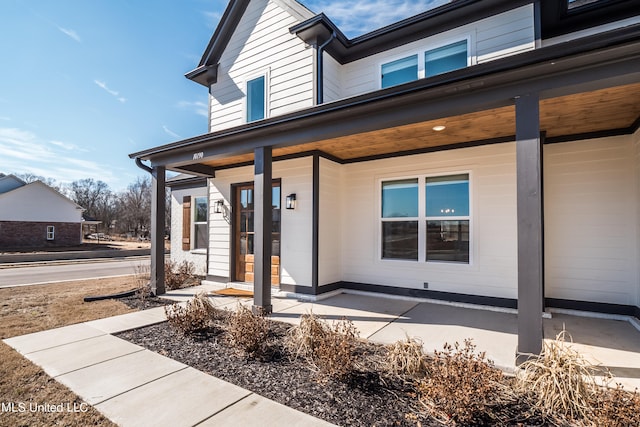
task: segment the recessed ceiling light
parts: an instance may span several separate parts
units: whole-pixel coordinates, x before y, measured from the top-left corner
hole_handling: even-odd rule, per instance
[[[433,130],[438,132],[440,131],[444,131],[442,130],[446,129],[446,126],[442,125],[437,125],[432,128]]]

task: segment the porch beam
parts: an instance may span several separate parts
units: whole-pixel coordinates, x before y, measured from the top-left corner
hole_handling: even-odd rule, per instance
[[[273,219],[272,214],[272,147],[261,147],[255,149],[254,154],[255,163],[254,168],[254,282],[254,301],[253,312],[260,314],[268,314],[272,313],[271,294],[271,268],[272,234]]]
[[[165,266],[164,262],[165,254],[164,242],[165,226],[165,217],[166,205],[165,190],[166,170],[164,166],[153,166],[151,171],[152,181],[151,222],[151,270],[150,285],[152,293],[156,295],[161,295],[166,292],[164,280]]]
[[[539,107],[540,97],[538,93],[530,93],[515,98],[516,132],[517,201],[518,275],[518,335],[517,362],[519,363],[527,359],[531,354],[536,355],[542,350],[543,331],[543,258],[542,235],[542,173],[541,162],[542,148],[540,130]]]

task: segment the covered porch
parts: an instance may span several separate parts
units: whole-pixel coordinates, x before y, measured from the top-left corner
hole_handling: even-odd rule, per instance
[[[270,312],[274,309],[271,297],[272,245],[272,184],[274,163],[297,158],[311,159],[310,282],[308,288],[290,287],[292,292],[316,294],[342,288],[363,286],[343,279],[328,286],[321,278],[320,248],[321,232],[321,161],[327,160],[341,166],[444,151],[515,143],[515,181],[517,209],[516,227],[517,277],[515,305],[517,309],[517,354],[539,353],[544,335],[542,314],[545,310],[545,259],[543,159],[547,144],[635,134],[640,123],[640,34],[637,28],[612,31],[608,38],[600,36],[548,47],[395,87],[189,139],[130,155],[138,161],[150,161],[154,187],[153,217],[152,286],[158,294],[164,293],[163,274],[164,254],[158,249],[163,241],[164,205],[164,173],[168,169],[214,178],[223,171],[241,167],[252,167],[255,203],[254,307],[256,311]],[[509,298],[489,298],[482,301],[509,306]],[[456,299],[455,293],[423,294],[433,297]],[[407,289],[404,294],[421,295],[418,289]],[[634,315],[634,301],[625,310]]]

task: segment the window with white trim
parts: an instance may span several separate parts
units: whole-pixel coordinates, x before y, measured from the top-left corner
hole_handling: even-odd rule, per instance
[[[196,197],[194,204],[194,245],[193,249],[206,249],[208,242],[208,230],[207,221],[208,205],[206,197]]]
[[[55,226],[54,226],[51,225],[46,227],[46,240],[55,240]]]
[[[467,67],[472,63],[469,49],[470,37],[459,40],[452,43],[441,45],[429,50],[423,51],[392,61],[384,63],[380,65],[380,87],[385,88],[417,80],[418,79],[432,77],[444,73]]]
[[[266,76],[264,75],[247,81],[246,86],[246,118],[247,122],[250,122],[263,119],[266,117]]]
[[[381,185],[381,258],[387,260],[402,260],[415,261],[469,263],[470,257],[470,220],[469,173],[439,176],[423,176],[391,180],[382,180]]]
[[[385,88],[416,80],[418,79],[418,55],[414,55],[386,63],[381,65],[381,87]]]
[[[435,49],[429,50],[425,52],[425,77],[430,77],[447,72],[459,69],[464,68],[468,65],[468,55],[467,40],[463,40],[458,42],[446,45]]]

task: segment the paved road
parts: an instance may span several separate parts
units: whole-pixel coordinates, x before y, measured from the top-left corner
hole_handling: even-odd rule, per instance
[[[6,268],[0,269],[0,288],[16,286],[20,286],[97,278],[113,277],[136,274],[136,268],[143,266],[149,266],[149,257],[139,257],[113,261],[104,261],[92,262],[88,261],[78,262],[50,263],[46,265],[28,266],[23,266],[12,268]]]

